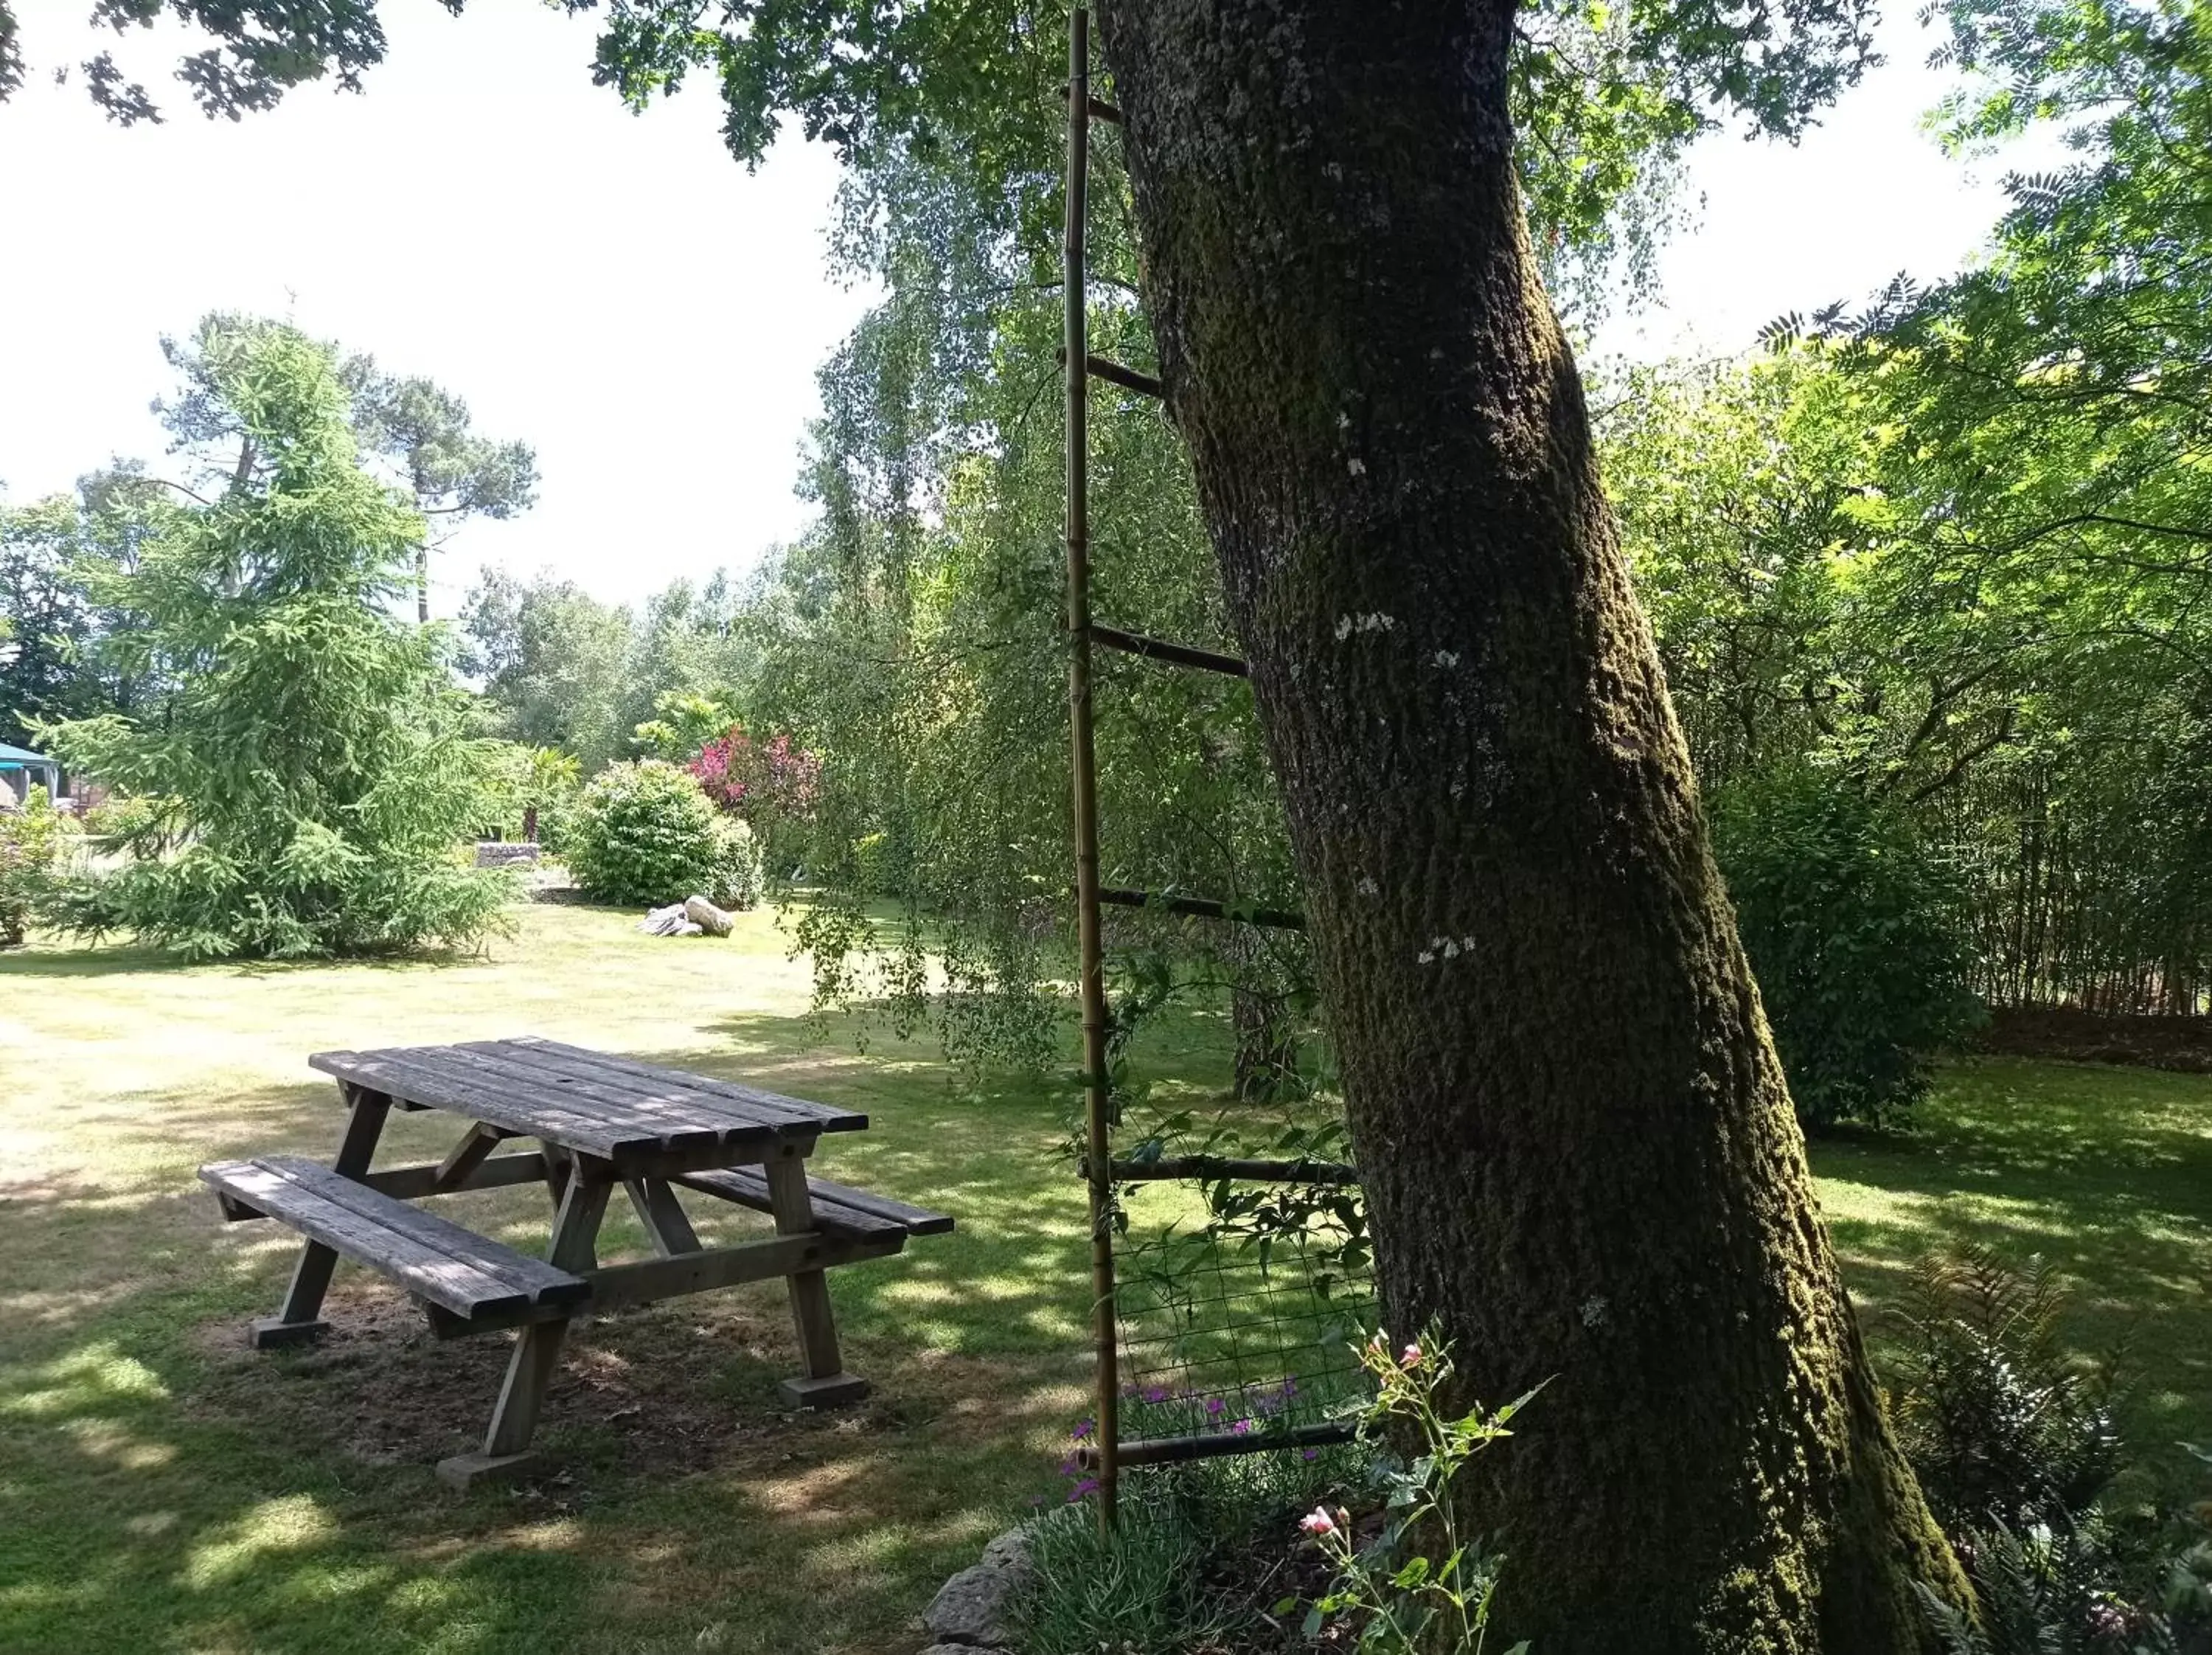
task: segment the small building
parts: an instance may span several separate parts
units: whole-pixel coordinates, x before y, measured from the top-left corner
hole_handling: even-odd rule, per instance
[[[18,746],[0,742],[0,807],[22,806],[33,786],[45,787],[51,800],[61,797],[61,768],[58,761]]]

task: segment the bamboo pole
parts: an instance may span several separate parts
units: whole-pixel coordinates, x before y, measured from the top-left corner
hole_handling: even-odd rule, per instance
[[[1087,293],[1085,246],[1090,103],[1088,10],[1079,5],[1072,11],[1069,42],[1064,269],[1066,480],[1066,528],[1069,680],[1079,980],[1086,1110],[1087,1177],[1091,1235],[1096,1378],[1095,1441],[1098,1444],[1097,1496],[1101,1524],[1110,1530],[1115,1519],[1119,1478],[1117,1340],[1111,1206],[1109,1092],[1100,914],[1095,758],[1093,738],[1087,515]]]

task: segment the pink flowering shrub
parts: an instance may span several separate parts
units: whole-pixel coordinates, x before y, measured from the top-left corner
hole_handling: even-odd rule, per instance
[[[718,807],[751,819],[784,820],[802,818],[811,814],[820,788],[820,757],[794,744],[787,734],[779,733],[763,742],[757,740],[740,726],[733,724],[722,736],[706,742],[688,768]]]

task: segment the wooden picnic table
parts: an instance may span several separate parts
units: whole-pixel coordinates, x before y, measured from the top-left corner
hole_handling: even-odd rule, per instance
[[[309,1064],[335,1078],[348,1117],[331,1165],[275,1155],[202,1167],[229,1220],[276,1218],[307,1238],[278,1313],[252,1326],[258,1348],[305,1342],[323,1331],[322,1302],[340,1256],[378,1268],[419,1299],[441,1337],[514,1328],[518,1337],[481,1451],[441,1461],[438,1474],[457,1486],[534,1466],[531,1439],[569,1323],[586,1313],[780,1276],[787,1281],[804,1372],[779,1388],[791,1406],[837,1406],[865,1396],[868,1382],[844,1371],[826,1279],[830,1268],[900,1252],[908,1236],[950,1231],[950,1217],[809,1176],[806,1164],[822,1135],[865,1129],[866,1115],[548,1040],[525,1038],[313,1055]],[[537,1259],[410,1203],[459,1191],[543,1182],[553,1195],[554,1215],[545,1256]],[[470,1124],[441,1162],[371,1170],[384,1124],[392,1110],[450,1111]],[[701,1244],[676,1193],[679,1188],[770,1214],[776,1236],[711,1249]],[[612,1193],[619,1186],[631,1201],[657,1256],[601,1265],[596,1242]],[[514,1139],[535,1140],[535,1150],[502,1148]]]

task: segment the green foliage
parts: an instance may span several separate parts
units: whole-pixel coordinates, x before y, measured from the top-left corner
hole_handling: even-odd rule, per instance
[[[479,827],[496,829],[501,838],[520,841],[534,837],[548,854],[558,855],[566,851],[581,794],[579,761],[557,749],[489,740],[479,745],[484,758],[484,798],[478,810]]]
[[[1060,1469],[1073,1482],[1066,1502],[1024,1525],[1030,1580],[1010,1610],[1024,1649],[1032,1655],[1094,1655],[1103,1650],[1201,1655],[1237,1632],[1259,1632],[1268,1600],[1254,1595],[1265,1582],[1238,1580],[1241,1565],[1289,1526],[1297,1511],[1360,1475],[1365,1454],[1349,1445],[1303,1450],[1288,1447],[1123,1471],[1114,1531],[1103,1532],[1076,1453]],[[1197,1402],[1156,1393],[1125,1396],[1121,1422],[1125,1435],[1172,1438],[1213,1426]],[[1284,1396],[1270,1426],[1306,1425],[1325,1416],[1326,1403],[1316,1396]],[[1088,1421],[1076,1427],[1073,1446],[1079,1451],[1091,1435]]]
[[[714,860],[712,883],[703,889],[720,907],[747,910],[758,905],[765,894],[766,875],[763,847],[750,824],[740,818],[718,813],[714,825]]]
[[[635,727],[633,738],[642,756],[680,764],[688,764],[707,743],[722,735],[738,721],[734,708],[726,699],[690,691],[662,691],[655,699],[653,718]]]
[[[0,807],[0,948],[17,946],[23,941],[27,928],[51,902],[57,890],[57,878],[73,824],[52,807],[46,788],[32,787],[21,807]]]
[[[647,760],[614,765],[592,780],[584,790],[568,855],[571,871],[587,894],[611,903],[664,904],[696,893],[714,896],[738,859],[733,843],[720,829],[718,815],[695,779],[684,770],[659,760]]]
[[[2107,1378],[2066,1357],[2058,1334],[2065,1293],[2055,1273],[2039,1257],[2017,1270],[1983,1248],[1925,1256],[1915,1266],[1898,1320],[1901,1336],[1892,1348],[1888,1405],[1899,1439],[1937,1518],[1953,1535],[1982,1529],[2069,1530],[2083,1523],[2119,1468],[2119,1445]]]
[[[718,733],[736,719],[734,709],[754,669],[757,651],[739,630],[739,601],[726,575],[718,572],[700,587],[681,579],[648,599],[641,612],[599,602],[573,583],[541,577],[526,584],[501,570],[487,569],[463,605],[460,670],[483,682],[483,708],[492,732],[526,745],[556,746],[576,757],[586,776],[635,752],[681,762],[697,750],[683,748],[675,730],[696,708],[714,706],[720,720],[705,733]]]
[[[150,844],[118,870],[74,882],[61,909],[63,922],[84,932],[124,929],[194,957],[322,955],[471,941],[496,922],[510,882],[463,865],[458,851],[480,796],[481,756],[463,733],[464,711],[448,687],[441,635],[398,624],[390,612],[421,522],[359,466],[333,353],[283,324],[204,329],[188,381],[207,408],[218,407],[246,447],[225,469],[231,484],[215,502],[179,514],[131,569],[102,574],[94,587],[101,599],[137,618],[105,644],[117,672],[167,687],[143,715],[111,713],[46,728],[46,742],[72,769],[153,803],[167,850]]]
[[[1801,1119],[1815,1128],[1848,1120],[1881,1122],[1919,1101],[1930,1084],[1930,1054],[1972,1027],[1979,1009],[1966,985],[1969,958],[1960,935],[1956,886],[1900,821],[1835,778],[1803,770],[1747,777],[1719,795],[1713,811],[1715,848]]]
[[[2022,1536],[1999,1527],[1960,1546],[1978,1599],[1973,1615],[1940,1597],[1921,1581],[1912,1583],[1945,1655],[2183,1655],[2163,1616],[2129,1607],[2111,1591],[2103,1560],[2095,1547],[2071,1530],[2040,1530]]]
[[[1170,1505],[1154,1499],[1143,1483],[1133,1478],[1115,1530],[1103,1533],[1095,1513],[1087,1505],[1065,1506],[1027,1525],[1024,1535],[1034,1583],[1014,1609],[1023,1647],[1036,1655],[1096,1655],[1100,1650],[1158,1652],[1165,1655],[1197,1649],[1222,1629],[1224,1610],[1204,1591],[1208,1538]]]
[[[1486,1415],[1479,1406],[1459,1417],[1448,1417],[1439,1399],[1455,1373],[1449,1348],[1432,1329],[1394,1355],[1379,1333],[1363,1348],[1360,1359],[1376,1390],[1362,1422],[1362,1441],[1409,1439],[1419,1451],[1409,1463],[1386,1463],[1382,1482],[1386,1492],[1384,1526],[1367,1546],[1357,1543],[1350,1512],[1316,1507],[1300,1524],[1336,1569],[1335,1584],[1309,1611],[1304,1629],[1310,1639],[1334,1616],[1345,1616],[1356,1629],[1357,1648],[1392,1655],[1482,1655],[1502,1559],[1485,1555],[1459,1526],[1461,1502],[1452,1486],[1469,1459],[1511,1433],[1508,1425],[1530,1396]],[[1504,1655],[1528,1655],[1524,1641]]]
[[[14,508],[0,501],[0,741],[27,745],[33,721],[84,717],[139,705],[156,688],[117,671],[100,648],[101,641],[134,623],[94,591],[101,576],[134,569],[145,545],[172,524],[182,504],[133,464],[120,463],[81,479],[75,492]]]

